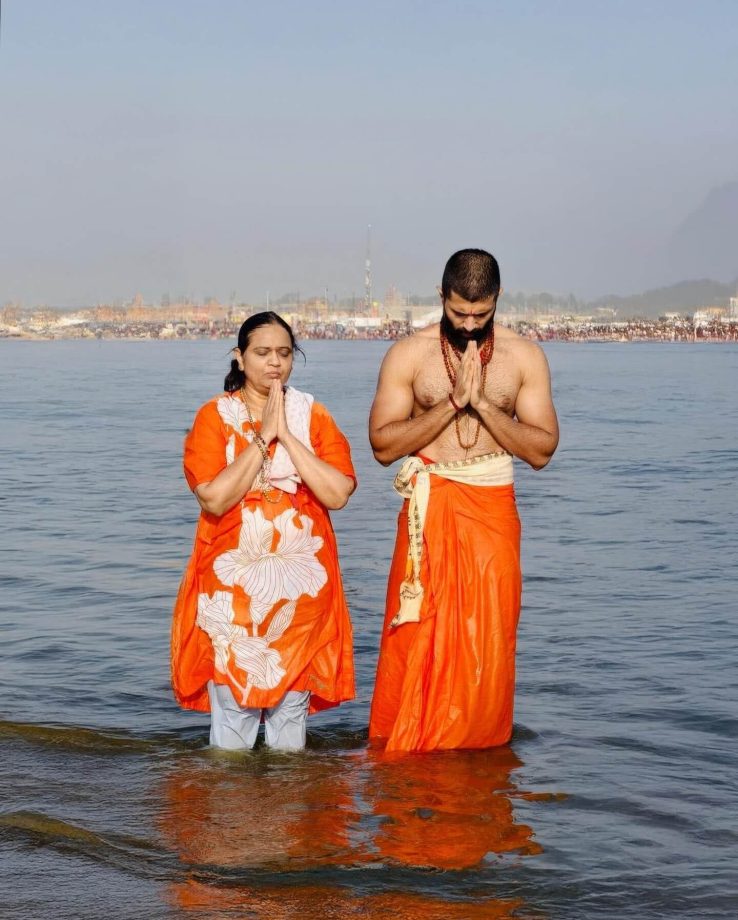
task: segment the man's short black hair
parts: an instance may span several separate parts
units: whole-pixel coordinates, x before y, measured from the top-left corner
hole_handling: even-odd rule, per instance
[[[495,257],[488,252],[480,249],[463,249],[453,254],[446,263],[441,284],[441,291],[444,301],[454,292],[463,299],[472,303],[488,299],[498,294],[501,287],[499,266]]]

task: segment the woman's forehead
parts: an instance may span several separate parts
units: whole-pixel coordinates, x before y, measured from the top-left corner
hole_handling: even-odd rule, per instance
[[[289,334],[282,326],[275,324],[269,324],[256,328],[251,334],[249,338],[249,345],[253,347],[291,347],[291,342]]]

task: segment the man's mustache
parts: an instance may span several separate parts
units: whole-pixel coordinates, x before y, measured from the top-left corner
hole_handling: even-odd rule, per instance
[[[488,336],[492,327],[494,319],[494,313],[483,327],[471,331],[454,328],[444,311],[441,318],[441,330],[449,342],[450,342],[458,348],[463,343],[464,345],[471,341],[481,344]]]

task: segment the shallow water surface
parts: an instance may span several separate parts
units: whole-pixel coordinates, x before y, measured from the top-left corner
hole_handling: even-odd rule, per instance
[[[4,917],[23,918],[412,918],[727,918],[736,916],[736,735],[736,476],[738,472],[738,348],[714,345],[548,344],[563,440],[552,465],[538,474],[516,466],[518,498],[524,530],[524,609],[520,623],[515,733],[511,745],[489,751],[383,757],[366,745],[366,725],[398,500],[391,489],[392,472],[372,461],[365,425],[384,342],[308,342],[292,381],[328,405],[351,441],[361,486],[347,508],[334,516],[355,635],[359,698],[312,719],[305,754],[223,754],[207,749],[207,717],[178,710],[168,686],[168,629],[171,606],[192,540],[197,508],[181,477],[181,441],[196,408],[219,388],[228,360],[224,342],[0,342],[2,517],[0,723],[0,879]]]

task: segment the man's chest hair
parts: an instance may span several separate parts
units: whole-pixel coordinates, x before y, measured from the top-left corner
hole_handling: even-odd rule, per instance
[[[497,346],[486,373],[485,395],[492,403],[511,415],[520,388],[521,376],[516,358],[509,348]],[[449,396],[452,388],[439,347],[434,353],[429,350],[424,356],[416,374],[413,386],[415,402],[427,410]]]

